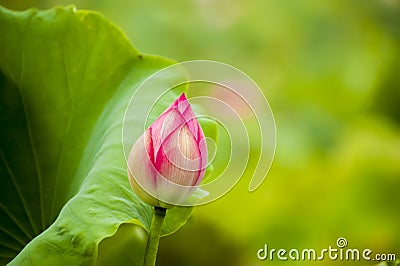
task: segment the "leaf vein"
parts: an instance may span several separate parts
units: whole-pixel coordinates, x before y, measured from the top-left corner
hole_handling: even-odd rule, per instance
[[[37,172],[40,196],[40,202],[42,229],[45,229],[44,220],[44,211],[43,190],[42,177],[39,165],[38,158],[36,151],[35,145],[34,144],[34,140],[32,131],[31,120],[28,112],[22,87],[21,87],[17,85],[17,88],[19,92],[25,115],[29,140],[35,165]],[[22,41],[22,48],[21,61],[24,61],[25,54],[24,49],[24,45]],[[33,222],[32,226],[36,235],[40,232],[39,231],[36,226]],[[21,72],[20,76],[22,79],[23,73],[23,68],[24,64],[21,63]]]
[[[26,244],[26,241],[23,240],[17,236],[13,234],[13,233],[6,229],[1,226],[0,225],[0,230],[4,232],[6,234],[13,238],[21,244],[24,245]]]
[[[12,171],[5,158],[1,148],[0,149],[0,156],[6,168],[8,173],[11,178],[13,184],[16,189],[18,195],[22,203],[24,210],[26,213],[31,226],[32,226],[34,222],[28,207],[21,191],[18,185],[15,177]]]
[[[18,219],[15,218],[5,207],[1,202],[0,204],[0,208],[3,209],[3,210],[11,219],[21,230],[29,239],[31,239],[34,237],[27,231],[26,230],[18,220]]]
[[[57,253],[63,254],[62,250],[60,248],[46,240],[42,238],[38,238],[38,241],[41,241],[50,246],[54,248],[59,252]]]
[[[59,179],[60,171],[61,166],[64,160],[66,143],[70,133],[71,127],[72,116],[74,108],[73,103],[73,99],[72,92],[70,87],[70,83],[68,79],[68,68],[66,62],[66,58],[64,50],[62,44],[62,43],[58,38],[58,41],[62,55],[63,55],[63,64],[65,71],[65,78],[66,86],[68,90],[69,97],[71,105],[67,126],[64,137],[62,146],[61,151],[57,165],[57,168],[55,177],[53,194],[50,211],[50,215],[49,219],[53,219],[55,204],[57,193],[57,187]]]
[[[70,209],[70,204],[67,204],[66,207],[68,213],[69,213],[73,220],[74,220],[78,223],[86,226],[86,224],[80,220],[77,216],[73,214],[71,208]]]
[[[0,240],[0,245],[4,246],[5,247],[13,250],[19,252],[21,249],[21,247],[19,247],[12,245],[12,244],[1,241]]]

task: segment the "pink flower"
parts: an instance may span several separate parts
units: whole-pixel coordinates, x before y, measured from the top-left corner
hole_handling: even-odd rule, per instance
[[[144,201],[154,206],[166,207],[171,207],[174,205],[185,205],[185,200],[196,190],[204,175],[207,162],[207,148],[204,134],[193,112],[191,106],[183,93],[179,98],[175,100],[139,138],[132,147],[128,161],[128,173],[130,184],[137,195]]]

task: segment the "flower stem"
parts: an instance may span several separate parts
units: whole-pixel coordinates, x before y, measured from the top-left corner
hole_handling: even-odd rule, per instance
[[[166,213],[166,209],[161,207],[154,207],[153,216],[151,225],[148,239],[146,249],[144,260],[144,266],[155,266],[158,248],[160,235],[162,226]]]

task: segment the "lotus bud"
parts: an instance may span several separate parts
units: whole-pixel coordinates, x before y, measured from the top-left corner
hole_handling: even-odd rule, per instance
[[[175,205],[188,205],[184,203],[188,198],[198,187],[204,175],[207,162],[207,147],[204,134],[185,95],[183,93],[179,98],[174,101],[144,132],[135,143],[132,148],[128,160],[128,174],[130,183],[135,193],[145,202],[158,207],[169,208]]]

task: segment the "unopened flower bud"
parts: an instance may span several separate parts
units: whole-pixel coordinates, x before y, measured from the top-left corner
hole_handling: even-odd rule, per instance
[[[175,100],[139,138],[132,147],[128,160],[128,173],[130,184],[137,195],[144,201],[152,205],[167,208],[176,205],[185,205],[185,200],[196,190],[204,175],[207,162],[207,148],[204,134],[193,112],[191,106],[183,93],[179,98]]]

